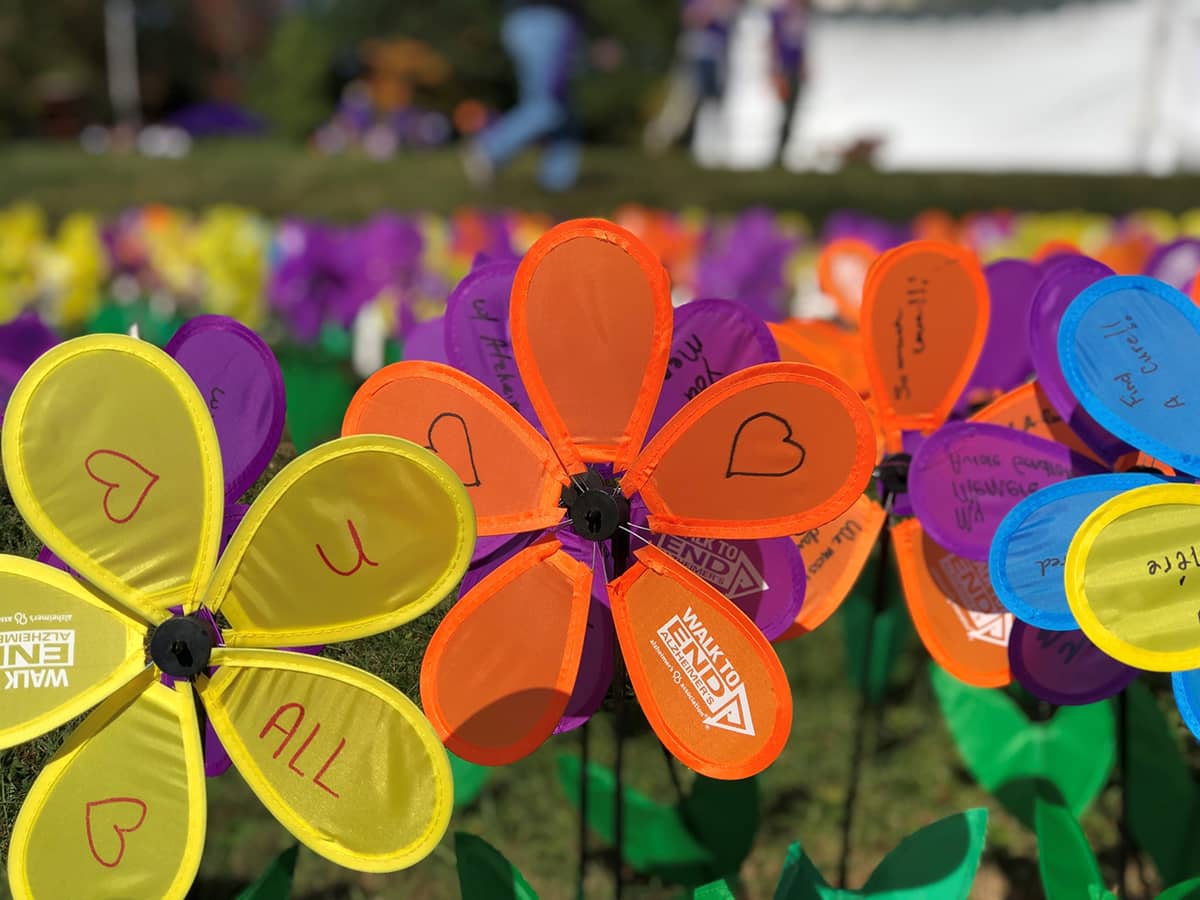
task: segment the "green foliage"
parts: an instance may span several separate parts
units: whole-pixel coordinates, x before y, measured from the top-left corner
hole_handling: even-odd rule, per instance
[[[250,105],[283,135],[297,139],[304,138],[327,118],[332,108],[328,88],[336,45],[333,38],[318,20],[305,15],[291,15],[283,18],[274,31],[265,56],[254,70],[250,86]]]
[[[888,561],[885,576],[885,605],[879,613],[875,613],[874,598],[880,562],[879,552],[873,551],[854,587],[840,610],[846,642],[847,675],[857,690],[862,691],[864,667],[868,677],[870,703],[875,704],[882,702],[897,664],[910,643],[912,632],[911,620],[904,602],[897,568],[892,560]],[[873,629],[870,665],[865,668],[863,657],[869,627]]]
[[[1152,857],[1164,881],[1171,883],[1200,874],[1200,789],[1180,751],[1179,740],[1170,727],[1157,702],[1145,685],[1138,681],[1128,687],[1129,770],[1124,788],[1129,792],[1129,829],[1134,841]]]
[[[1094,888],[1106,893],[1098,863],[1084,834],[1074,816],[1064,806],[1039,799],[1035,806],[1035,818],[1039,849],[1038,860],[1042,883],[1048,900],[1071,900]]]
[[[253,884],[239,894],[237,900],[287,900],[291,895],[292,882],[299,850],[299,844],[294,844],[279,855]]]
[[[447,750],[447,755],[450,762],[454,787],[454,809],[460,809],[468,806],[476,800],[489,778],[491,771],[489,767],[478,765],[462,759]]]
[[[516,867],[497,850],[480,837],[458,831],[455,835],[456,866],[463,900],[537,900],[537,895]]]
[[[931,680],[947,724],[964,762],[975,779],[1029,828],[1034,828],[1034,809],[1037,798],[1065,804],[1076,816],[1082,813],[1097,796],[1107,780],[1115,755],[1115,727],[1109,702],[1060,709],[1048,722],[1031,723],[1014,700],[1002,691],[970,688],[931,662]]]

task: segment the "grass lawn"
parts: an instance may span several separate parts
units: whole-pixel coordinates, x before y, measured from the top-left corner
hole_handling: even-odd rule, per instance
[[[817,221],[838,208],[851,208],[897,220],[926,208],[940,207],[953,212],[997,208],[1028,210],[1084,209],[1115,214],[1149,206],[1177,211],[1200,205],[1200,177],[1176,178],[942,174],[881,174],[857,167],[832,175],[797,175],[778,168],[746,173],[702,170],[682,154],[651,159],[628,149],[601,147],[588,150],[580,184],[568,194],[548,195],[535,185],[532,158],[524,158],[489,191],[477,191],[464,178],[456,155],[449,151],[411,153],[382,164],[359,158],[321,158],[288,145],[265,142],[204,145],[184,161],[150,160],[135,156],[88,157],[70,144],[0,144],[0,205],[20,199],[38,202],[55,218],[78,208],[109,214],[143,203],[166,203],[195,209],[222,201],[247,205],[272,216],[299,215],[356,221],[381,208],[446,212],[465,205],[543,210],[562,216],[606,214],[622,203],[637,202],[675,210],[690,206],[730,213],[756,205],[802,213]]]

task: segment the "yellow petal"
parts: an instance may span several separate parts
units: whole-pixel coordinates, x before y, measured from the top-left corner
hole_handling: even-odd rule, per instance
[[[110,597],[155,623],[165,619],[170,606],[182,605],[190,613],[216,561],[223,508],[223,487],[220,454],[212,419],[195,384],[172,358],[146,342],[119,335],[94,335],[65,342],[43,355],[23,376],[14,391],[4,419],[2,443],[4,470],[14,501],[31,528],[70,566]]]
[[[110,607],[70,575],[37,562],[10,556],[0,556],[0,748],[18,745],[59,726],[94,706],[146,667],[144,648],[145,626]]]
[[[281,651],[224,649],[214,652],[215,674],[199,687],[213,725],[238,770],[265,805],[288,830],[312,850],[345,867],[366,871],[392,871],[414,865],[433,850],[449,825],[453,791],[447,756],[431,727],[415,705],[392,686],[353,667],[326,659]]]
[[[446,597],[462,579],[474,548],[475,518],[466,492],[450,467],[424,448],[397,438],[371,435],[334,440],[297,458],[275,477],[252,505],[225,552],[208,593],[208,608],[220,609],[234,628],[224,636],[230,646],[282,647],[343,641],[387,630],[419,616]]]
[[[204,842],[206,811],[202,755],[192,687],[184,681],[169,689],[147,671],[96,709],[70,737],[36,780],[15,823],[8,862],[9,881],[15,900],[58,898],[85,900],[92,898],[184,898],[196,874]]]

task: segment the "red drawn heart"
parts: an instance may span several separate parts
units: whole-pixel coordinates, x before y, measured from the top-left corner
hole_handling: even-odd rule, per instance
[[[120,864],[126,850],[126,840],[125,835],[137,831],[144,823],[147,812],[147,804],[141,800],[127,797],[118,797],[97,801],[86,802],[85,823],[89,848],[96,861],[108,868],[113,868]],[[116,856],[103,856],[97,847],[96,836],[97,827],[104,834],[106,828],[111,828],[117,839]]]
[[[92,479],[107,488],[103,498],[103,509],[107,519],[116,524],[122,524],[131,520],[138,512],[151,489],[159,479],[157,475],[126,454],[110,450],[95,450],[85,460],[85,468]]]
[[[793,473],[803,465],[806,455],[804,447],[792,439],[793,433],[790,423],[785,419],[773,413],[763,412],[751,416],[742,422],[735,433],[727,466],[726,478],[737,476],[762,477],[782,477]]]

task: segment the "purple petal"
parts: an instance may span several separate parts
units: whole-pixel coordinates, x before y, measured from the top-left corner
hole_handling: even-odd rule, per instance
[[[1084,705],[1113,697],[1130,684],[1139,672],[1115,660],[1096,647],[1081,631],[1046,631],[1014,619],[1008,647],[1010,666],[1014,678],[1036,698],[1057,705]]]
[[[450,364],[473,376],[501,396],[528,420],[537,425],[536,414],[521,380],[512,351],[509,327],[509,300],[517,266],[515,262],[498,262],[479,266],[465,277],[448,297],[445,318],[445,350]]]
[[[663,386],[647,437],[651,437],[694,396],[724,376],[756,364],[779,361],[778,347],[765,323],[742,304],[726,300],[709,299],[693,301],[675,310],[671,350]]]
[[[449,364],[445,347],[444,317],[440,316],[417,324],[408,333],[403,344],[403,359],[408,360],[422,360]]]
[[[1039,384],[1055,409],[1088,446],[1104,459],[1113,462],[1132,449],[1124,442],[1112,436],[1084,410],[1066,382],[1058,352],[1057,339],[1061,320],[1070,303],[1087,287],[1113,274],[1111,269],[1099,262],[1084,256],[1065,255],[1043,265],[1043,276],[1034,295],[1029,316],[1029,343]]]
[[[1004,517],[1019,501],[1040,488],[1077,475],[1104,472],[1101,466],[1061,445],[1016,430],[989,424],[961,422],[945,425],[931,436],[914,456],[910,472],[909,485],[914,511],[931,538],[949,551],[971,560],[986,561],[992,538]]]
[[[1184,237],[1160,246],[1150,257],[1144,268],[1144,274],[1166,283],[1184,292],[1195,278],[1200,268],[1200,239]]]
[[[221,448],[227,501],[236,500],[253,484],[266,468],[279,444],[284,422],[285,396],[282,374],[274,355],[258,335],[233,319],[224,316],[206,315],[191,319],[179,329],[165,348],[192,377],[212,415]]]
[[[1023,260],[1005,259],[986,265],[985,273],[990,299],[990,312],[987,336],[979,360],[963,394],[965,399],[977,390],[1006,392],[1026,381],[1033,369],[1029,351],[1028,323],[1030,306],[1041,276],[1037,266]]]

